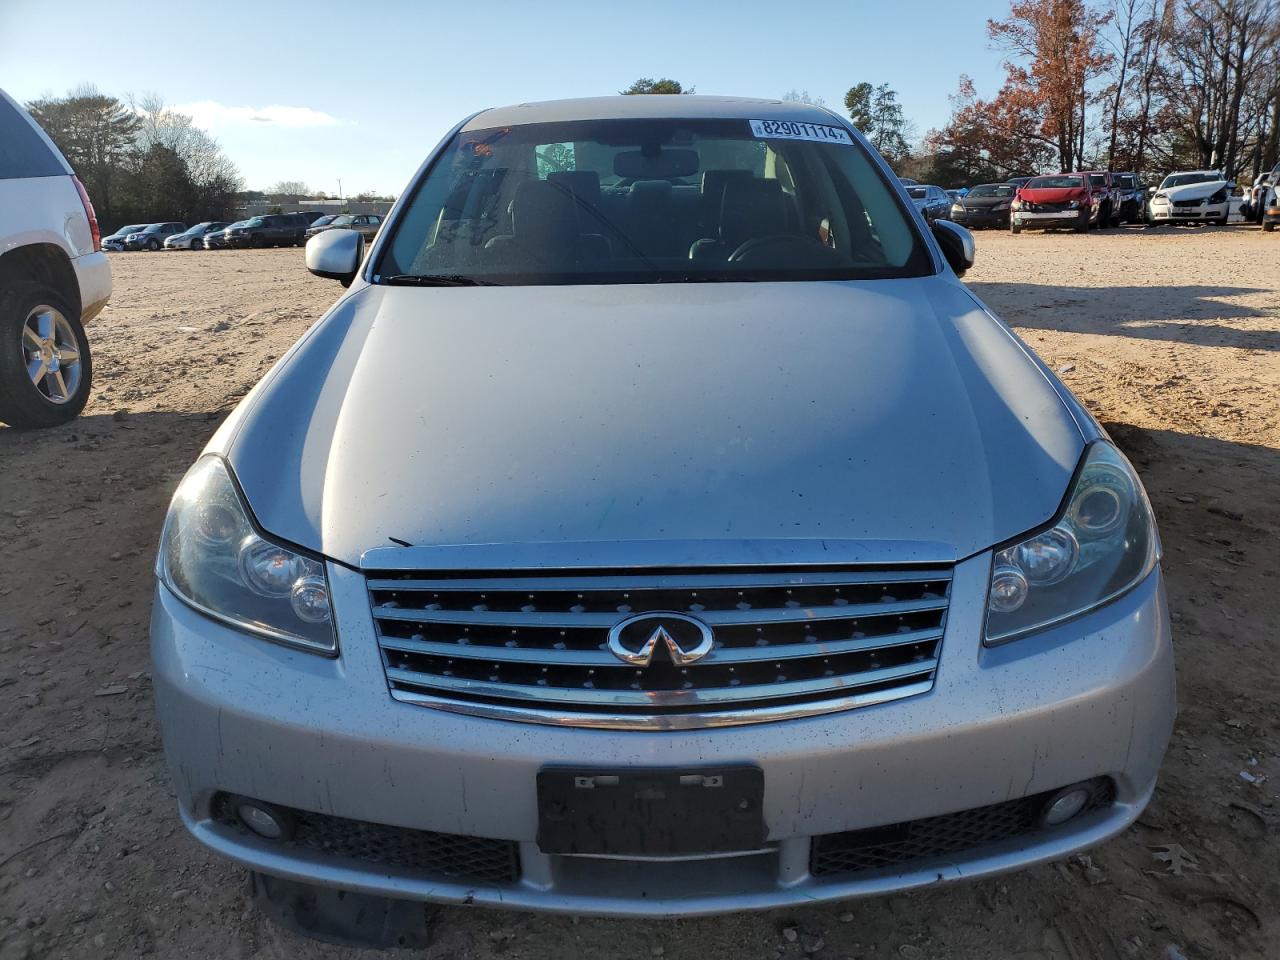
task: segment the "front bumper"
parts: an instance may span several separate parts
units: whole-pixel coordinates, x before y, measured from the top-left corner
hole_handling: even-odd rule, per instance
[[[1205,204],[1199,207],[1183,208],[1166,205],[1151,204],[1149,210],[1152,222],[1186,222],[1209,221],[1226,219],[1229,215],[1231,205],[1227,202],[1219,204]]]
[[[953,211],[950,218],[958,224],[970,227],[997,226],[1008,226],[1010,219],[1010,210],[1006,208],[999,211],[984,209],[967,209],[962,212]]]
[[[329,565],[342,654],[331,660],[279,647],[210,621],[158,586],[151,627],[157,708],[183,821],[205,845],[257,871],[393,897],[611,915],[693,915],[867,895],[1011,870],[1083,849],[1116,834],[1137,818],[1150,797],[1175,714],[1169,620],[1159,571],[1110,606],[1037,636],[988,650],[980,642],[990,558],[984,555],[957,565],[937,681],[928,694],[838,714],[726,729],[655,733],[539,726],[446,713],[391,700],[361,574]],[[676,860],[550,856],[538,850],[535,778],[541,767],[553,764],[599,769],[645,766],[688,770],[752,762],[764,771],[766,849],[725,857]],[[1101,776],[1115,782],[1115,803],[1057,828],[934,860],[867,872],[816,877],[809,872],[810,838],[992,805]],[[484,886],[267,841],[215,819],[211,804],[220,791],[352,820],[518,843],[521,875],[514,883]]]
[[[1091,216],[1089,211],[1071,210],[1048,212],[1039,212],[1017,211],[1012,214],[1012,222],[1016,224],[1022,229],[1040,229],[1073,228],[1079,225],[1082,221]]]

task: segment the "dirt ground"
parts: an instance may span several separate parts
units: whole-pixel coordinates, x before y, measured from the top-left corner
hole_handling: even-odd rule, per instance
[[[710,960],[753,958],[1280,958],[1280,678],[1280,238],[1250,227],[1152,231],[1131,229],[1084,236],[981,234],[970,286],[1013,325],[1110,429],[1144,475],[1161,524],[1176,636],[1181,714],[1154,803],[1131,831],[1090,854],[1007,877],[900,896],[717,919],[627,922],[449,908],[434,912],[436,939],[429,958],[665,957]],[[300,941],[261,918],[248,906],[244,873],[204,852],[180,827],[153,717],[147,642],[153,557],[165,506],[177,481],[222,417],[340,291],[304,272],[300,250],[113,255],[115,298],[92,327],[97,387],[84,417],[68,427],[34,434],[0,428],[0,960],[34,957],[336,958],[369,955]]]

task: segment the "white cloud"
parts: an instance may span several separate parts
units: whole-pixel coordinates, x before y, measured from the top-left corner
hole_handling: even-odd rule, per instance
[[[176,112],[192,116],[195,126],[208,130],[213,130],[254,125],[268,125],[291,128],[331,126],[341,125],[342,121],[327,113],[302,106],[271,105],[258,108],[250,106],[229,106],[210,99],[170,107]]]

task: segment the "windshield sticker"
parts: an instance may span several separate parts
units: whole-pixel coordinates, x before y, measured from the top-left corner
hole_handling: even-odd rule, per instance
[[[749,120],[753,134],[757,138],[803,140],[852,145],[852,139],[848,131],[842,127],[790,121],[762,120]]]

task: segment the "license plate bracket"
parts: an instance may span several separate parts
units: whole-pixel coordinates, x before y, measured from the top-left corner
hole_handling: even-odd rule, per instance
[[[760,849],[767,835],[763,814],[764,777],[761,768],[746,765],[694,769],[650,768],[605,769],[545,768],[537,774],[539,826],[537,840],[539,848],[547,854],[660,855],[727,853]]]

